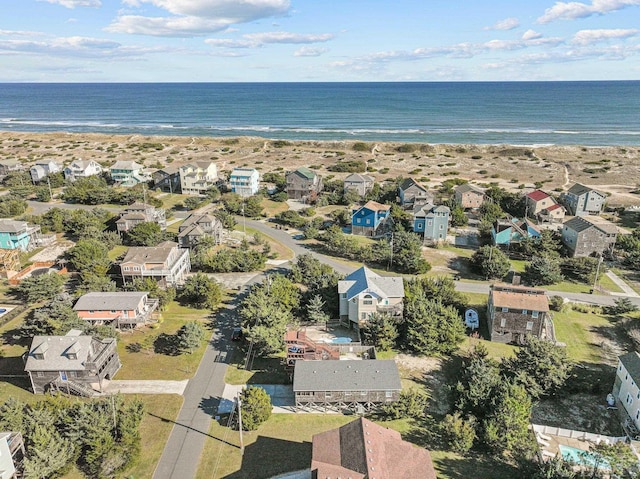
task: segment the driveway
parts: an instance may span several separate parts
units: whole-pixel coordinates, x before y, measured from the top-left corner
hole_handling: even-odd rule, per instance
[[[176,381],[154,380],[113,380],[103,387],[103,392],[107,394],[114,394],[118,393],[131,394],[183,394],[189,380]]]

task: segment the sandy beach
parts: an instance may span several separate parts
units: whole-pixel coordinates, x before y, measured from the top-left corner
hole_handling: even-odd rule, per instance
[[[412,176],[432,187],[449,178],[463,178],[480,183],[497,183],[504,188],[532,187],[540,181],[544,190],[560,192],[576,182],[602,189],[611,194],[610,205],[640,204],[640,195],[633,193],[640,183],[640,147],[522,146],[496,145],[465,145],[382,143],[350,141],[329,142],[319,141],[282,141],[251,137],[226,138],[165,136],[0,132],[0,160],[15,159],[27,164],[46,159],[67,163],[75,159],[93,159],[107,167],[119,160],[134,160],[149,168],[161,168],[169,165],[176,166],[198,160],[215,160],[220,171],[228,171],[237,166],[256,167],[261,173],[290,170],[302,166],[310,166],[325,177],[344,178],[348,173],[331,172],[328,167],[349,161],[365,162],[369,174],[379,181],[399,176]]]

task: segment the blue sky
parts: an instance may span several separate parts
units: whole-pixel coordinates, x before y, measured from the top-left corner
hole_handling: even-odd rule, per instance
[[[0,4],[0,82],[36,82],[333,81],[461,81],[538,80],[619,80],[640,78],[640,0],[584,0],[580,1],[526,0],[493,0],[487,3],[476,0],[292,0],[3,0]]]

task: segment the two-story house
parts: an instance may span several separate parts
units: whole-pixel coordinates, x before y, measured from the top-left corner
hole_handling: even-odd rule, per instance
[[[562,241],[569,251],[571,257],[590,256],[596,254],[601,254],[612,251],[616,241],[618,232],[618,228],[612,223],[598,216],[576,216],[563,224],[562,233]]]
[[[633,424],[633,428],[626,427],[629,429],[635,429],[637,435],[640,430],[640,353],[633,351],[618,357],[618,365],[616,371],[616,375],[612,393],[615,398],[623,408],[626,413],[627,417]]]
[[[535,226],[527,219],[521,220],[514,217],[507,217],[496,220],[493,224],[491,232],[494,245],[498,245],[507,246],[513,244],[518,243],[527,238],[532,239],[539,238],[541,234],[539,229]]]
[[[29,225],[27,222],[7,219],[0,219],[0,248],[5,249],[19,249],[23,251],[28,251],[37,247],[40,236],[41,228],[39,225]]]
[[[0,178],[3,178],[9,174],[15,172],[22,171],[26,169],[26,167],[23,163],[16,159],[5,159],[0,161]]]
[[[584,216],[591,215],[596,216],[602,213],[607,198],[606,194],[594,189],[578,183],[576,183],[563,195],[562,200],[566,207],[570,215],[579,216]]]
[[[60,164],[52,160],[43,160],[35,163],[30,169],[30,174],[33,182],[37,183],[44,180],[50,175],[54,173],[60,172],[62,169]]]
[[[162,287],[177,286],[183,284],[191,268],[189,249],[179,248],[177,243],[166,241],[154,247],[130,247],[124,258],[119,264],[123,283],[131,282],[137,278],[151,278],[159,282]]]
[[[165,230],[167,225],[166,223],[165,210],[145,203],[139,202],[135,202],[127,207],[121,214],[120,218],[116,222],[117,231],[122,234],[132,229],[136,226],[142,223],[149,222],[157,223],[160,226],[161,230]]]
[[[434,196],[423,186],[412,178],[407,178],[400,183],[398,189],[398,196],[400,205],[406,209],[413,209],[416,203],[420,203],[425,204],[434,202]]]
[[[172,193],[181,193],[181,182],[180,171],[177,166],[169,165],[153,172],[151,176],[153,181],[154,187],[164,192]]]
[[[182,194],[193,195],[203,195],[218,182],[217,164],[211,161],[197,161],[195,162],[186,164],[179,167],[180,186]]]
[[[230,175],[229,180],[229,184],[231,191],[238,194],[243,197],[248,197],[257,194],[259,190],[259,173],[256,169],[250,168],[235,168]]]
[[[541,211],[557,203],[554,198],[547,193],[539,189],[537,189],[525,195],[525,199],[527,211],[528,216],[532,217],[536,217]]]
[[[480,188],[470,183],[465,183],[454,188],[454,194],[455,202],[464,209],[477,209],[481,207],[485,199],[484,191]]]
[[[352,173],[344,179],[343,187],[345,191],[350,190],[356,191],[360,195],[358,196],[364,197],[368,192],[372,190],[375,182],[374,178],[368,175],[357,173]]]
[[[112,179],[118,186],[127,187],[131,187],[141,183],[145,183],[151,181],[151,177],[144,172],[144,167],[134,161],[130,161],[120,160],[110,167],[110,175]]]
[[[69,165],[64,168],[63,173],[66,180],[73,181],[79,178],[84,178],[101,174],[103,170],[102,166],[94,160],[73,160]]]
[[[441,205],[436,206],[432,204],[418,205],[414,211],[413,231],[422,234],[425,242],[441,242],[446,240],[448,230],[448,226],[450,214],[450,210],[447,206]]]
[[[551,321],[549,314],[549,305],[545,290],[511,285],[491,285],[488,302],[488,328],[491,335],[491,341],[510,343],[525,344],[527,335],[531,335],[541,338],[547,338],[547,320]]]
[[[392,227],[392,219],[390,213],[390,206],[381,204],[374,201],[368,201],[365,205],[352,209],[352,234],[373,237],[382,236],[390,231]]]
[[[404,292],[404,286],[402,277],[394,276],[381,276],[363,266],[350,274],[342,280],[338,281],[339,307],[340,318],[349,321],[350,326],[357,327],[365,322],[373,313],[382,312],[389,312],[395,315],[402,315]]]
[[[117,328],[128,327],[135,327],[144,324],[153,319],[153,315],[157,310],[159,303],[158,299],[148,297],[149,292],[90,292],[80,297],[73,307],[79,318],[92,324],[100,325],[104,324],[111,325]]]
[[[83,334],[78,330],[73,330],[64,336],[35,336],[26,356],[25,369],[29,377],[34,394],[44,393],[51,389],[58,389],[89,397],[95,393],[94,386],[101,392],[103,380],[112,379],[121,366],[114,337],[100,340]]]
[[[301,167],[294,171],[286,172],[286,191],[289,199],[294,199],[306,201],[312,200],[316,198],[318,194],[322,191],[323,185],[321,176],[309,168],[305,167]]]
[[[178,238],[179,246],[183,248],[191,248],[197,245],[203,237],[209,237],[213,238],[216,244],[221,244],[224,232],[224,228],[220,220],[213,215],[209,214],[191,213],[179,227]]]

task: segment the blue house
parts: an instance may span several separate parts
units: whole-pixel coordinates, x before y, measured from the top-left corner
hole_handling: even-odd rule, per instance
[[[448,232],[448,225],[450,214],[450,209],[444,205],[436,206],[429,203],[423,205],[417,206],[414,213],[413,231],[419,233],[423,236],[425,242],[436,242],[445,240]]]
[[[231,191],[238,194],[243,197],[248,197],[257,194],[259,190],[259,174],[258,170],[251,168],[234,168],[229,178],[229,184]]]
[[[27,251],[34,248],[35,244],[40,232],[40,225],[29,226],[27,222],[5,219],[0,219],[0,248],[5,249],[19,249],[23,251]]]
[[[358,208],[353,209],[352,214],[352,234],[372,237],[381,236],[391,229],[392,219],[390,215],[390,206],[381,204],[374,201],[368,201],[366,204]]]
[[[540,231],[527,219],[523,220],[513,217],[508,217],[497,220],[493,223],[491,232],[494,245],[508,245],[519,242],[526,238],[540,238]]]

